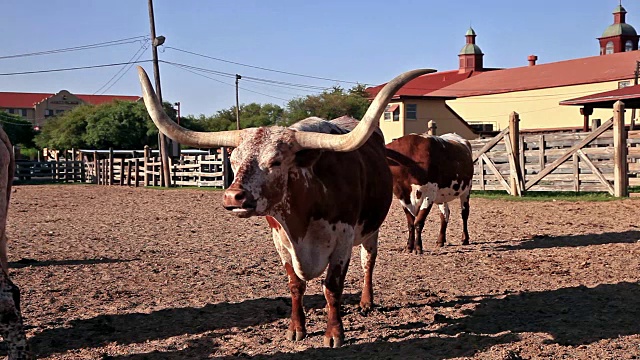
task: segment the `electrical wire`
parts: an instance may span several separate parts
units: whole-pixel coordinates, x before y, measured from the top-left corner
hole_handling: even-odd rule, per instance
[[[134,62],[138,61],[143,54],[145,50],[149,48],[149,41],[145,41],[142,45],[136,52],[129,61],[127,65],[125,65],[120,69],[101,87],[93,93],[94,95],[104,88],[101,94],[105,93],[119,81],[133,66]],[[114,82],[113,79],[120,74]],[[107,88],[106,86],[110,83],[111,83]]]
[[[208,76],[197,72],[188,68],[181,66],[178,64],[170,62],[162,61],[163,62],[183,70],[202,77],[221,83],[228,86],[235,87],[235,85]],[[239,87],[239,89],[272,98],[284,101],[288,101],[291,99],[286,99],[266,94],[248,89],[241,87]]]
[[[34,56],[54,54],[66,52],[77,51],[106,47],[122,45],[126,44],[133,43],[146,39],[148,40],[148,36],[137,36],[135,37],[127,38],[86,45],[72,47],[59,49],[49,50],[37,52],[19,54],[0,56],[0,60],[18,58]]]
[[[218,61],[232,64],[266,71],[279,73],[283,74],[320,80],[336,82],[340,83],[361,84],[360,82],[356,82],[322,77],[315,76],[295,73],[273,69],[241,63],[237,62],[214,57],[185,50],[169,46],[165,46],[166,49],[170,49],[189,54]]]
[[[129,64],[134,64],[151,62],[153,60],[137,60],[139,61],[129,62],[115,63],[105,64],[86,66],[66,68],[51,69],[30,71],[17,72],[7,73],[0,73],[0,76],[6,76],[23,75],[44,73],[59,72],[80,70],[109,67],[118,66]]]

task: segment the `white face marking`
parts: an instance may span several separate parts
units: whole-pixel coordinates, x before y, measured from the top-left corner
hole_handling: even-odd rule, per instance
[[[294,155],[291,146],[292,131],[281,127],[271,127],[269,128],[253,128],[244,130],[242,142],[232,153],[230,159],[235,176],[233,186],[238,186],[248,192],[256,202],[256,215],[264,215],[269,208],[283,201],[287,192],[287,180],[289,171],[294,164]]]

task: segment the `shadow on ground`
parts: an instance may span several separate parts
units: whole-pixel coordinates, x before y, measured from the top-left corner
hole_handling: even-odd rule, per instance
[[[615,243],[634,243],[640,241],[640,231],[634,231],[614,232],[595,234],[574,235],[566,236],[557,236],[537,235],[529,239],[523,240],[519,245],[502,245],[495,248],[497,250],[526,250],[565,247],[574,247],[600,245]]]
[[[24,258],[14,262],[9,262],[9,269],[32,267],[60,266],[83,265],[93,265],[98,264],[119,263],[135,261],[140,259],[118,259],[102,258],[92,259],[70,260],[47,260],[41,261],[34,259],[30,259]]]
[[[455,306],[459,304],[476,304],[475,310],[468,310],[460,319],[438,318],[443,326],[435,332],[427,328],[430,324],[421,321],[388,328],[394,335],[369,343],[348,345],[340,349],[312,348],[299,353],[279,353],[272,355],[250,355],[239,351],[235,356],[222,358],[293,359],[302,355],[306,358],[348,358],[371,357],[382,358],[409,357],[442,359],[472,355],[497,344],[515,342],[519,340],[518,333],[537,332],[550,334],[555,342],[563,346],[586,344],[601,340],[640,333],[639,283],[622,282],[615,284],[605,284],[590,288],[580,286],[547,291],[512,294],[503,298],[487,297],[463,297],[451,302],[430,304],[435,308]],[[128,344],[186,334],[196,334],[211,330],[236,327],[241,328],[251,327],[288,317],[290,309],[288,298],[265,298],[233,303],[210,304],[202,308],[183,308],[162,310],[147,314],[106,315],[86,320],[71,320],[69,327],[46,330],[35,335],[30,342],[35,353],[42,356],[74,349],[98,347],[111,342]],[[188,344],[184,350],[157,352],[105,358],[134,360],[189,359],[205,358],[216,351],[215,339],[204,337]],[[311,308],[324,306],[324,298],[320,295],[305,296],[305,303]],[[357,301],[357,296],[351,295],[347,302]],[[394,342],[384,341],[393,338]]]

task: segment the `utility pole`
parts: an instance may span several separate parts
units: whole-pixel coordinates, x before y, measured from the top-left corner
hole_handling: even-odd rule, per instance
[[[239,107],[239,81],[241,78],[242,77],[238,74],[236,74],[235,87],[236,85],[236,118],[237,130],[240,130],[240,126]]]
[[[156,92],[160,102],[162,105],[162,96],[161,89],[157,47],[163,44],[165,40],[164,36],[156,37],[154,13],[153,8],[153,0],[148,0],[148,6],[150,25],[150,32],[152,44],[152,49],[153,63]],[[171,178],[169,163],[167,141],[168,139],[163,133],[159,132],[159,149],[161,161],[161,182],[166,188],[170,188]]]

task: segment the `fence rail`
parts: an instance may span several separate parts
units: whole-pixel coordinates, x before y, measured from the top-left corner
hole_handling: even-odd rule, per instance
[[[161,186],[161,161],[159,156],[152,156],[150,149],[146,148],[142,151],[102,151],[82,150],[56,151],[48,150],[44,161],[38,161],[16,160],[15,182],[79,182],[105,185],[142,186]],[[171,172],[171,185],[180,186],[219,187],[226,187],[231,183],[232,177],[226,148],[219,148],[209,152],[199,151],[194,155],[185,154],[175,159],[169,159]],[[142,153],[142,157],[117,157],[120,156],[135,156]]]
[[[624,126],[624,105],[620,102],[614,112],[614,117],[592,131],[583,133],[552,133],[532,135],[519,133],[518,125],[519,116],[513,112],[510,125],[494,138],[471,141],[475,166],[473,188],[481,190],[505,190],[514,195],[519,195],[525,191],[605,191],[618,196],[625,196],[629,186],[640,186],[640,131],[627,131]]]

